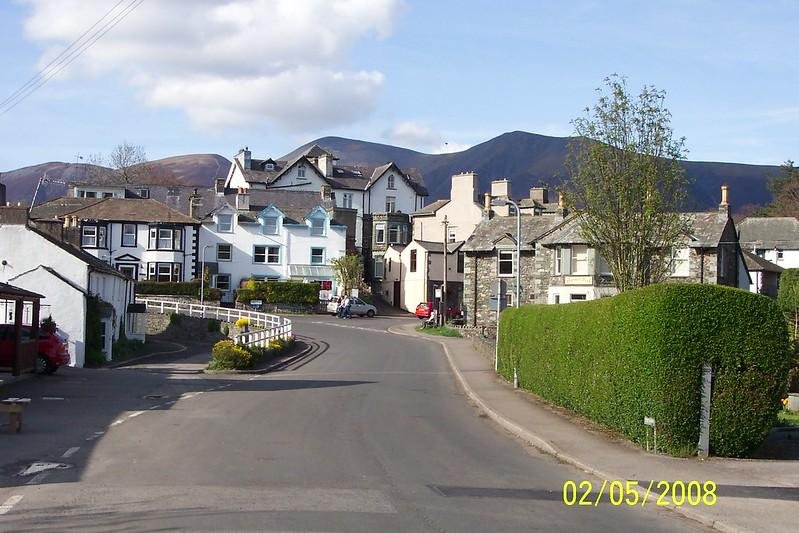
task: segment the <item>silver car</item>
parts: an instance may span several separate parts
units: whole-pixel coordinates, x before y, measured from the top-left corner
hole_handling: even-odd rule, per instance
[[[371,318],[377,314],[377,310],[375,306],[367,303],[356,297],[351,297],[351,305],[350,310],[352,315],[357,315],[361,317],[365,316]],[[329,300],[326,308],[327,312],[333,315],[336,315],[341,297],[334,297]]]

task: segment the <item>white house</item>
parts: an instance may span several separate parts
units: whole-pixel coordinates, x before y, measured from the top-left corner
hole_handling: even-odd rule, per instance
[[[292,190],[321,192],[323,188],[329,187],[336,206],[355,210],[357,214],[356,227],[350,229],[355,238],[355,245],[360,249],[364,242],[364,232],[370,233],[370,228],[364,228],[364,215],[399,212],[411,213],[423,207],[428,193],[420,176],[400,169],[393,161],[377,167],[337,165],[337,159],[332,153],[314,145],[287,161],[253,159],[248,148],[243,149],[235,156],[225,183],[225,188],[229,190],[247,189],[252,190],[264,190],[268,188],[288,188]]]
[[[330,265],[332,259],[345,255],[347,246],[347,227],[334,217],[340,211],[334,207],[330,198],[324,199],[318,192],[285,190],[243,190],[235,195],[220,196],[216,206],[207,206],[211,209],[202,219],[199,248],[201,262],[212,274],[211,286],[226,292],[237,288],[244,279],[319,281],[326,292],[334,289],[333,271]]]
[[[748,217],[737,224],[739,232],[739,240],[741,248],[754,254],[782,268],[799,268],[799,221],[794,217]]]
[[[136,280],[171,281],[188,281],[196,276],[197,244],[199,221],[152,199],[137,199],[110,197],[101,199],[64,197],[34,207],[30,217],[41,222],[61,223],[66,228],[78,228],[79,245],[84,250]]]
[[[144,316],[130,312],[129,304],[134,303],[134,281],[97,258],[65,242],[28,222],[26,209],[6,207],[0,210],[0,280],[44,295],[40,315],[41,319],[52,316],[61,331],[67,335],[72,366],[83,366],[85,360],[88,322],[91,318],[89,306],[93,306],[101,325],[101,345],[106,359],[112,358],[112,344],[119,336],[123,327],[127,338],[144,340]]]

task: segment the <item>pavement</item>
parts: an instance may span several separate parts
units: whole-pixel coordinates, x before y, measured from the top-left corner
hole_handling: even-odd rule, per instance
[[[675,458],[648,452],[583,420],[544,402],[532,394],[514,388],[495,373],[492,360],[477,352],[469,339],[428,336],[415,331],[416,324],[404,324],[390,327],[392,333],[417,337],[421,336],[441,344],[449,364],[460,386],[472,402],[490,418],[511,434],[539,450],[610,484],[614,481],[638,480],[639,500],[648,506],[658,506],[658,499],[667,508],[710,527],[723,531],[796,531],[799,496],[799,462],[787,460],[762,460]],[[711,498],[691,506],[687,500],[679,506],[681,489],[662,498],[658,495],[665,490],[665,484],[658,487],[660,481],[672,482],[713,481],[717,487],[715,504],[707,505]],[[592,486],[590,501],[610,506],[608,491],[603,485]],[[652,480],[651,492],[645,496]]]

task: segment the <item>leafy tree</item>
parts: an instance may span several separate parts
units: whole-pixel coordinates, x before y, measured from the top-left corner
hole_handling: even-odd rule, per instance
[[[788,160],[781,165],[781,175],[772,179],[769,184],[769,188],[773,195],[773,202],[763,210],[763,214],[769,216],[799,216],[799,169],[792,160]]]
[[[331,260],[331,264],[336,280],[343,288],[345,294],[349,294],[352,289],[358,287],[361,283],[363,276],[363,264],[359,255],[347,255]]]
[[[792,333],[792,338],[796,341],[799,336],[799,269],[791,268],[793,269],[787,269],[781,273],[780,278],[777,302],[785,315],[787,320],[791,327]]]
[[[629,94],[624,78],[614,75],[605,79],[605,89],[597,89],[600,97],[594,107],[585,109],[585,116],[574,120],[576,138],[571,145],[567,166],[571,174],[566,200],[569,207],[580,217],[583,236],[607,261],[619,292],[663,281],[670,271],[670,249],[683,240],[687,229],[678,209],[686,197],[686,181],[680,161],[685,155],[684,138],[675,138],[670,123],[671,114],[664,105],[665,93],[646,85],[636,98]]]

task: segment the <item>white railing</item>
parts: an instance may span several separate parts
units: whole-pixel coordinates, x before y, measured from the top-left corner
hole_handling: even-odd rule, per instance
[[[275,339],[289,339],[292,335],[292,321],[287,318],[260,312],[233,308],[227,308],[183,302],[144,298],[137,298],[137,303],[145,304],[148,312],[171,313],[201,318],[209,318],[233,323],[241,318],[248,318],[253,331],[239,333],[232,338],[237,344],[252,345],[266,347],[269,341]]]

